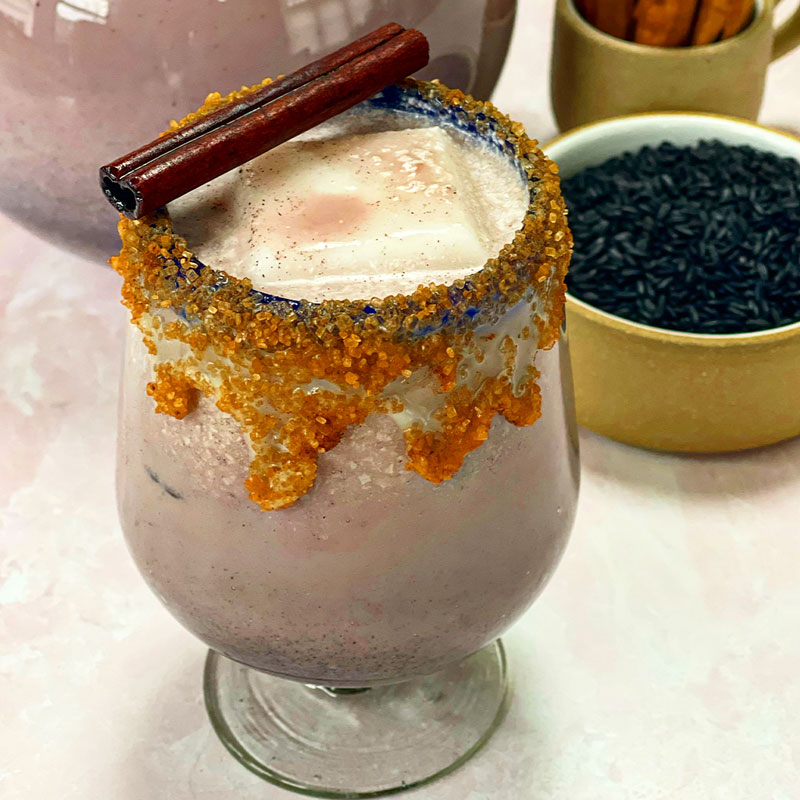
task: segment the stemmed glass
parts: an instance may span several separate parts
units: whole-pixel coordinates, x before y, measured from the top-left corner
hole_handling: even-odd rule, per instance
[[[578,456],[566,336],[555,342],[563,312],[563,277],[570,244],[557,182],[544,156],[490,108],[435,85],[414,82],[382,92],[367,104],[415,111],[459,128],[501,150],[516,163],[530,185],[531,207],[517,238],[473,278],[431,294],[432,317],[424,327],[402,324],[419,304],[343,302],[358,338],[372,336],[374,314],[385,314],[388,340],[419,353],[432,352],[449,336],[480,364],[498,363],[498,387],[507,393],[486,431],[449,480],[437,483],[406,467],[409,443],[389,413],[372,413],[318,456],[314,484],[289,507],[264,511],[245,489],[254,452],[242,424],[200,374],[181,413],[155,414],[149,393],[161,404],[181,396],[181,383],[170,383],[199,331],[215,349],[219,311],[248,294],[231,288],[232,279],[194,260],[180,267],[164,240],[174,236],[167,218],[123,224],[124,251],[115,264],[126,278],[126,300],[140,329],[130,326],[122,385],[117,474],[120,515],[128,546],[145,579],[175,617],[210,647],[203,690],[211,721],[224,744],[243,765],[268,780],[300,792],[325,797],[372,796],[411,787],[448,772],[476,752],[498,725],[508,700],[508,677],[500,636],[541,592],[563,552],[572,522],[578,489]],[[312,324],[327,312],[318,305],[257,294],[240,301],[282,324]],[[515,342],[521,385],[504,375],[498,348],[508,337]],[[212,373],[217,351],[198,368]],[[397,386],[416,377],[409,369]]]

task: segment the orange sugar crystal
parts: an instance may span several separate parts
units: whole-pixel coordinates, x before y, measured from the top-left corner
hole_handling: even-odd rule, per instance
[[[410,294],[370,300],[371,313],[364,313],[364,301],[332,300],[317,304],[264,301],[248,281],[198,264],[166,213],[120,222],[121,253],[110,261],[124,279],[122,298],[156,362],[153,381],[146,388],[158,411],[182,419],[193,410],[200,391],[236,420],[249,439],[253,454],[246,485],[251,499],[266,511],[289,507],[313,487],[319,458],[336,446],[349,427],[362,424],[372,413],[397,414],[405,410],[404,389],[416,380],[425,380],[440,404],[428,425],[413,420],[404,431],[409,468],[434,484],[449,479],[459,470],[467,454],[484,443],[497,413],[516,426],[532,425],[541,414],[541,396],[532,355],[529,363],[518,354],[554,346],[564,317],[565,280],[572,244],[556,168],[517,124],[493,107],[438,84],[408,80],[400,88],[439,108],[454,111],[484,133],[490,131],[513,152],[530,186],[531,205],[515,237],[453,296],[445,285],[420,286]],[[200,110],[172,126],[183,125],[257,89],[263,83],[226,96],[210,95]],[[512,334],[503,329],[503,318],[514,307],[525,307],[527,315]],[[470,324],[467,309],[482,309],[481,323]]]

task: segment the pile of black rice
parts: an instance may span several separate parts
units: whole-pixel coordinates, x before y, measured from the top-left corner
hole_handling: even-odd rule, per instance
[[[619,155],[562,181],[575,247],[568,280],[569,293],[594,306],[633,321],[671,330],[715,334],[761,331],[800,321],[800,162],[746,146],[731,146],[715,140],[684,148],[667,143]]]

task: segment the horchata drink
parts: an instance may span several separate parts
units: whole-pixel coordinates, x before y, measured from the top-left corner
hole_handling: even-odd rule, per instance
[[[493,642],[531,603],[552,573],[567,540],[577,496],[577,462],[566,353],[559,341],[570,240],[555,170],[518,125],[486,105],[435,83],[406,82],[384,90],[352,109],[170,203],[167,211],[119,224],[124,247],[113,263],[124,278],[124,301],[132,313],[121,404],[118,480],[121,520],[133,556],[153,590],[179,620],[213,649],[206,672],[206,697],[216,728],[231,751],[258,774],[312,792],[378,791],[414,783],[447,769],[484,740],[502,710],[505,686],[502,652]],[[210,96],[201,116],[243,95]]]

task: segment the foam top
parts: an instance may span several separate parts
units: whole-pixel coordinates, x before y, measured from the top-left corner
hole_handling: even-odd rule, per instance
[[[442,127],[423,127],[409,114],[371,112],[367,131],[363,114],[349,117],[350,122],[283,145],[209,183],[169,205],[176,228],[202,262],[241,278],[249,278],[256,289],[291,298],[312,300],[372,298],[413,291],[421,283],[449,283],[473,273],[512,238],[524,215],[528,200],[520,176],[507,159],[460,132]]]

